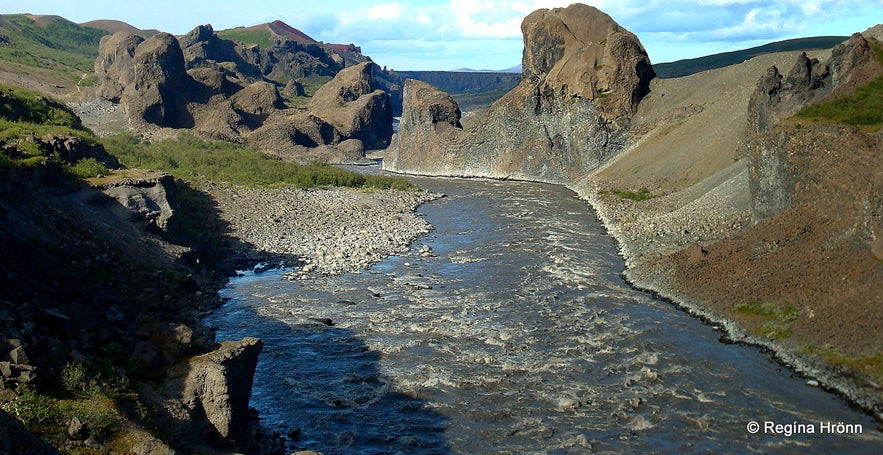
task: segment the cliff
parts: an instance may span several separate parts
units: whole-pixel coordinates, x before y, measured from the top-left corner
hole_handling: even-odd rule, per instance
[[[450,97],[428,85],[410,80],[405,86],[402,122],[385,157],[384,168],[406,173],[524,179],[567,185],[591,203],[620,244],[627,266],[626,277],[638,287],[652,290],[725,327],[729,337],[771,347],[778,357],[847,396],[880,418],[883,401],[879,386],[883,373],[874,361],[881,355],[883,269],[881,265],[880,124],[879,114],[865,126],[845,124],[841,117],[792,117],[808,106],[844,98],[846,106],[876,99],[880,72],[878,31],[856,36],[827,52],[767,54],[736,65],[673,79],[655,79],[637,40],[597,10],[576,4],[568,8],[536,11],[524,20],[525,49],[523,82],[489,109],[486,115],[461,122],[458,106]]]
[[[384,165],[388,170],[426,174],[467,175],[501,178],[534,179],[564,184],[593,168],[626,146],[629,116],[646,93],[653,73],[646,53],[635,36],[623,29],[608,16],[594,8],[576,4],[564,9],[540,10],[528,16],[522,24],[525,43],[522,82],[473,121],[474,129],[464,129],[459,124],[459,108],[435,101],[441,97],[428,86],[410,81],[404,87],[404,109],[400,128],[385,156]]]

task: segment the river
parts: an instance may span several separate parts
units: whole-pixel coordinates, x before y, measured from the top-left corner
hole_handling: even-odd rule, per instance
[[[879,424],[838,397],[812,385],[754,347],[721,343],[719,332],[665,302],[630,287],[620,276],[624,266],[613,241],[587,205],[564,187],[531,183],[444,179],[414,179],[422,186],[448,195],[419,209],[436,230],[417,240],[408,254],[388,258],[365,272],[293,282],[282,280],[283,270],[234,277],[221,294],[229,301],[207,320],[222,340],[256,335],[266,342],[254,383],[252,403],[269,427],[285,434],[294,427],[299,434],[290,446],[329,454],[726,453],[879,453],[883,445]],[[331,327],[315,319],[333,320]]]

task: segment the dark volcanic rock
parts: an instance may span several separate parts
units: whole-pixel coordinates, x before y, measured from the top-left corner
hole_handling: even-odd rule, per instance
[[[135,49],[134,62],[137,69],[134,84],[126,89],[128,109],[146,122],[161,126],[180,127],[192,127],[192,121],[186,109],[187,94],[191,89],[192,80],[186,72],[182,51],[176,38],[166,32],[151,36]]]
[[[522,81],[518,86],[498,101],[484,114],[471,121],[473,128],[461,129],[454,119],[458,108],[438,92],[423,84],[409,82],[404,89],[403,113],[399,131],[385,156],[384,165],[389,170],[416,173],[496,177],[566,183],[583,175],[624,147],[628,139],[629,118],[648,89],[653,72],[647,55],[637,38],[614,22],[609,16],[592,7],[576,4],[569,7],[535,11],[521,23],[525,44]]]
[[[846,42],[833,48],[831,58],[826,64],[814,59],[810,60],[804,52],[784,78],[776,67],[771,67],[760,80],[750,99],[748,114],[749,137],[745,145],[745,153],[749,159],[750,180],[753,216],[757,220],[767,218],[794,204],[794,193],[802,174],[811,170],[796,167],[795,153],[817,153],[818,139],[808,139],[817,132],[786,129],[776,129],[781,120],[792,116],[807,104],[822,101],[845,90],[852,90],[856,85],[869,82],[880,73],[879,65],[874,61],[868,42],[861,34],[855,34]]]

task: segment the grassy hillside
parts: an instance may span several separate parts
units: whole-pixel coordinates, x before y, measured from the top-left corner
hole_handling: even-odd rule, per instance
[[[820,103],[809,105],[800,110],[796,117],[801,119],[834,121],[855,125],[861,125],[878,126],[883,124],[883,75],[870,82],[856,89],[855,93],[842,96]],[[883,64],[883,48],[880,43],[875,40],[870,41],[877,61]]]
[[[101,37],[108,34],[106,31],[80,26],[64,19],[51,17],[39,22],[25,15],[2,15],[0,21],[0,59],[24,65],[56,71],[69,77],[75,75],[78,79],[83,73],[93,73],[93,64],[98,54],[98,47]]]
[[[268,29],[256,29],[236,28],[238,29],[233,29],[218,31],[216,33],[219,38],[238,41],[244,44],[252,44],[256,45],[261,49],[269,49],[273,44],[271,33]]]
[[[845,36],[823,36],[821,37],[801,38],[777,42],[742,50],[722,53],[691,59],[678,60],[674,62],[654,64],[653,67],[657,75],[661,78],[673,78],[685,76],[708,70],[737,64],[756,56],[771,53],[793,51],[805,51],[831,48],[849,38]]]

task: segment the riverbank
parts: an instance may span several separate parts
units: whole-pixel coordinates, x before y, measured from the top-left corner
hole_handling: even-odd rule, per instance
[[[442,196],[425,191],[371,190],[336,188],[302,190],[293,187],[275,188],[254,188],[204,182],[197,188],[211,197],[216,207],[218,218],[225,223],[225,234],[239,242],[240,247],[234,252],[236,265],[253,267],[256,262],[268,262],[271,267],[282,262],[293,269],[289,276],[295,278],[307,277],[313,274],[336,274],[362,270],[388,256],[406,251],[413,240],[430,231],[431,225],[416,213],[417,206]]]
[[[778,258],[780,268],[787,269],[797,263],[804,264],[803,276],[783,281],[772,265],[756,254],[746,257],[745,250],[756,249],[762,236],[773,244],[788,236],[788,226],[771,225],[754,227],[749,209],[737,202],[748,195],[746,171],[735,168],[728,179],[706,194],[686,202],[680,193],[639,201],[606,193],[599,188],[604,184],[594,181],[573,189],[592,206],[610,234],[616,239],[625,262],[624,278],[636,288],[652,293],[724,331],[722,340],[760,346],[780,362],[807,378],[807,384],[820,386],[843,397],[883,422],[883,389],[874,379],[879,333],[873,292],[850,297],[854,300],[864,297],[865,305],[848,308],[836,304],[833,312],[826,311],[826,303],[848,294],[845,283],[860,283],[862,271],[848,264],[840,264],[834,256],[813,266],[800,257],[789,258],[787,248]],[[690,270],[708,266],[711,261],[720,274],[717,281]],[[839,280],[819,280],[820,270],[838,270]],[[816,235],[825,238],[832,234],[828,226],[816,224]],[[864,311],[867,316],[863,321],[855,317],[856,311]],[[812,281],[795,290],[795,283]],[[812,297],[806,295],[806,287],[812,287]],[[803,219],[804,224],[815,220]]]

